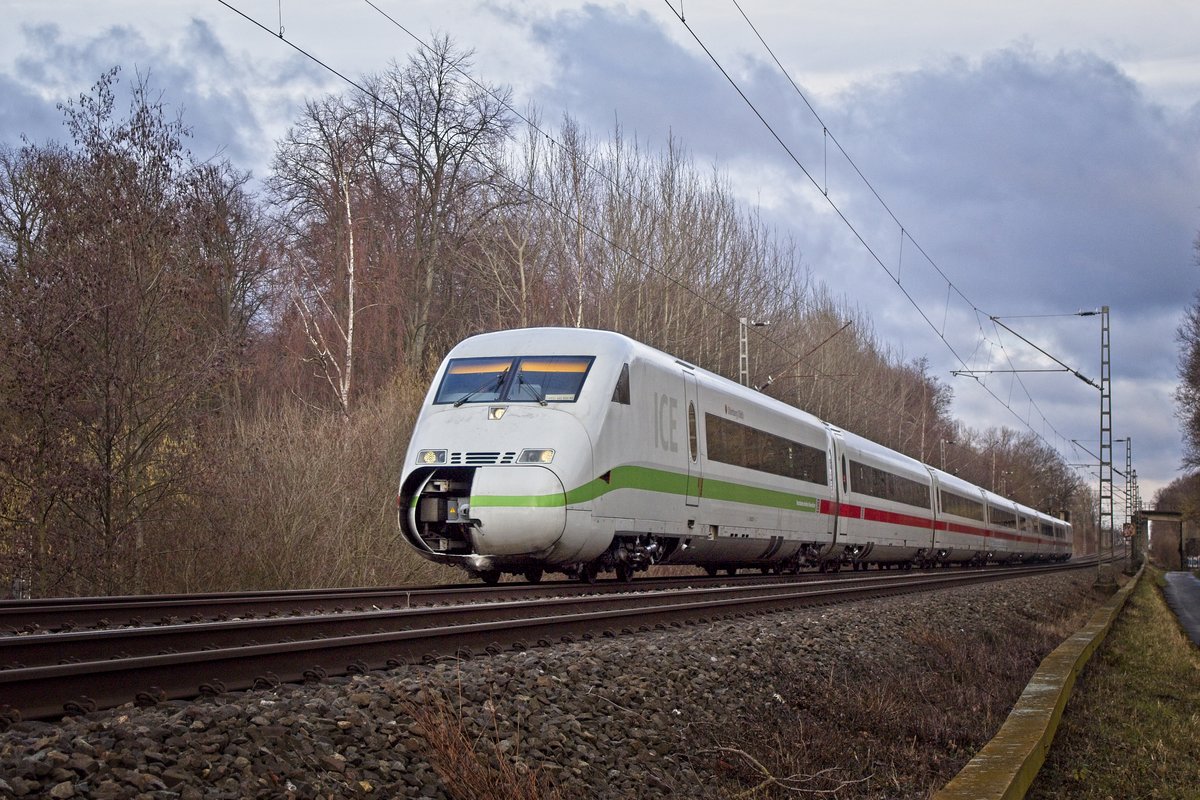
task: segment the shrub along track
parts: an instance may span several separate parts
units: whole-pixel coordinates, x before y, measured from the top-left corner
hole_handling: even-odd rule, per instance
[[[460,657],[503,649],[668,627],[792,608],[920,592],[1088,566],[1084,561],[1061,565],[997,569],[861,575],[835,579],[775,580],[735,585],[690,586],[704,581],[684,581],[685,588],[644,590],[650,582],[638,582],[636,592],[621,584],[611,584],[621,590],[562,595],[562,590],[577,591],[575,584],[544,585],[560,596],[523,599],[494,600],[387,610],[0,637],[0,664],[19,665],[0,672],[0,720],[43,718],[109,707],[133,700],[143,704],[210,693],[320,679],[329,675],[351,674],[454,654]],[[295,601],[296,593],[285,593],[280,606]],[[518,592],[510,589],[499,596],[514,597]],[[542,588],[523,586],[522,592]]]

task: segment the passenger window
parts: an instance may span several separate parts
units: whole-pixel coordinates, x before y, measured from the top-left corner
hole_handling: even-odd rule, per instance
[[[688,426],[689,448],[689,454],[693,462],[697,461],[698,438],[696,410],[693,402],[689,402],[688,409]]]
[[[629,367],[628,362],[623,365],[615,386],[612,398],[612,402],[628,405],[631,403],[630,396]]]

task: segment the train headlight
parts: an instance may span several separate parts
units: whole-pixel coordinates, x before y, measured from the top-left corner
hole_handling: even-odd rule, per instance
[[[525,449],[521,453],[517,461],[521,463],[549,464],[553,461],[555,454],[555,450],[551,449]]]
[[[419,450],[417,458],[418,463],[428,465],[445,464],[447,459],[447,450]]]

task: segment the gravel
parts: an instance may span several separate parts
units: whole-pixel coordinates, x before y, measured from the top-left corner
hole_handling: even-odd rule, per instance
[[[461,797],[439,777],[427,730],[413,715],[443,709],[488,761],[499,759],[552,781],[565,796],[607,798],[719,797],[708,742],[737,741],[739,725],[770,702],[782,701],[772,665],[783,652],[791,661],[789,673],[826,681],[849,665],[874,671],[919,655],[907,632],[921,625],[980,630],[1006,614],[1037,616],[1039,608],[1077,602],[1084,577],[1076,571],[909,596],[750,617],[403,668],[326,681],[139,708],[130,706],[50,723],[23,722],[0,735],[0,797],[100,798]]]

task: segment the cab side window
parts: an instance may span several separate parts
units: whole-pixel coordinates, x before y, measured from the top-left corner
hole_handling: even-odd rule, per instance
[[[629,363],[624,363],[617,380],[612,397],[612,402],[626,405],[630,405],[630,390]]]

